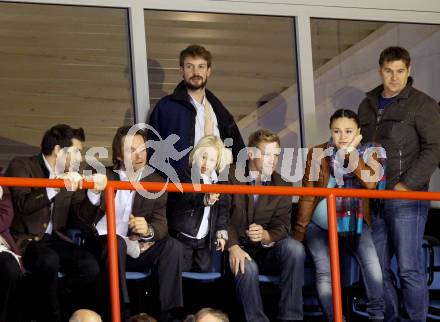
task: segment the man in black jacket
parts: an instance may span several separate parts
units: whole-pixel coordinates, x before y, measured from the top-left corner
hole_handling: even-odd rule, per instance
[[[379,59],[380,73],[383,84],[370,91],[359,107],[359,115],[363,139],[367,142],[377,142],[385,148],[387,156],[387,163],[385,173],[387,181],[387,189],[403,191],[427,191],[431,176],[440,161],[440,113],[436,102],[426,94],[412,87],[412,81],[410,75],[410,54],[402,47],[389,47],[382,52]],[[426,317],[427,295],[426,279],[422,257],[422,243],[425,225],[430,205],[430,201],[387,199],[382,201],[379,211],[373,218],[373,236],[383,271],[386,308],[385,321],[425,321]],[[393,255],[397,257],[402,292],[401,305],[391,278],[390,261]],[[400,305],[404,310],[399,313]]]
[[[174,145],[177,151],[187,150],[184,157],[179,156],[174,159],[170,156],[170,163],[181,179],[188,165],[189,148],[195,146],[201,137],[211,134],[221,138],[227,147],[231,145],[235,161],[240,150],[244,148],[244,143],[233,117],[216,96],[206,88],[207,81],[211,73],[211,53],[203,47],[198,45],[192,45],[183,50],[180,54],[180,73],[183,79],[178,85],[172,94],[164,97],[157,103],[152,112],[148,124],[156,130],[148,132],[148,138],[154,140],[165,139],[172,134],[177,134],[180,138]],[[154,167],[163,172],[159,165],[150,163]],[[224,141],[229,138],[233,141],[231,142]]]

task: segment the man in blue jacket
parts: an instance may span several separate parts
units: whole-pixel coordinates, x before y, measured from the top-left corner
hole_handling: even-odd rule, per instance
[[[157,103],[152,112],[148,124],[158,132],[150,131],[148,136],[150,140],[164,140],[172,134],[178,135],[179,139],[174,143],[175,150],[181,152],[187,149],[186,153],[181,153],[176,157],[169,156],[169,163],[181,178],[183,173],[188,166],[188,158],[191,147],[195,146],[200,138],[206,135],[217,135],[224,141],[228,138],[232,139],[232,150],[235,161],[240,150],[245,147],[244,143],[233,117],[216,96],[206,88],[207,81],[211,73],[211,53],[203,47],[198,45],[192,45],[180,52],[180,72],[183,79],[178,85],[172,94],[164,97]],[[231,143],[226,140],[225,145],[231,147]],[[172,151],[168,151],[168,155],[172,154]],[[159,139],[156,134],[160,135]]]

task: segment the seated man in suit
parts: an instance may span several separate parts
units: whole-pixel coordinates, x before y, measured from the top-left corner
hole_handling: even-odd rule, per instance
[[[283,321],[303,320],[302,303],[302,290],[304,274],[304,249],[301,243],[291,238],[289,234],[291,227],[290,221],[292,200],[291,196],[264,195],[248,195],[234,194],[232,198],[231,216],[228,231],[229,237],[228,244],[230,268],[235,276],[237,294],[243,305],[246,320],[254,322],[269,321],[263,310],[263,306],[259,288],[258,274],[279,274],[280,280],[281,296],[279,304],[278,320]],[[249,184],[258,185],[291,186],[275,171],[280,153],[280,141],[278,136],[269,130],[261,129],[251,134],[249,138],[248,151],[249,160],[246,164],[238,162],[236,168],[231,167],[229,174],[231,182],[235,184],[243,184],[240,175],[244,174],[253,182]]]
[[[126,270],[146,272],[153,266],[157,266],[157,275],[159,286],[159,298],[164,321],[173,314],[172,310],[179,307],[183,307],[182,282],[181,276],[183,260],[183,248],[178,241],[168,236],[166,210],[167,192],[163,191],[153,195],[143,190],[118,190],[115,195],[116,229],[118,245],[119,277],[122,301],[126,309],[121,311],[123,315],[128,315],[127,309],[129,301],[125,275]],[[130,126],[123,126],[118,129],[112,142],[113,166],[106,169],[106,174],[109,180],[129,181],[135,184],[140,181],[153,182],[165,182],[163,178],[154,172],[147,173],[150,169],[146,163],[147,152],[145,146],[146,138],[143,130],[135,130],[132,134]],[[107,237],[107,222],[104,195],[95,194],[95,198],[88,192],[90,202],[78,212],[80,221],[87,227],[85,246],[100,260],[103,271],[102,278],[108,284]]]
[[[80,164],[82,147],[85,137],[83,129],[74,129],[67,125],[58,124],[46,131],[41,142],[41,153],[35,156],[27,157],[16,157],[9,164],[6,175],[10,177],[41,178],[64,178],[68,189],[17,187],[11,187],[11,191],[15,214],[11,228],[11,232],[23,256],[23,263],[25,270],[31,272],[31,278],[32,288],[35,292],[32,302],[37,310],[37,320],[47,322],[60,320],[60,312],[57,294],[58,271],[65,273],[66,290],[77,290],[88,285],[94,281],[98,275],[99,269],[97,262],[92,255],[75,245],[66,234],[66,228],[70,213],[84,201],[85,195],[83,191],[76,191],[82,178],[77,172],[71,170]]]

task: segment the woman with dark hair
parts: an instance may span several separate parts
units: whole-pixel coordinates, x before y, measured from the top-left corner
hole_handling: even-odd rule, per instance
[[[304,187],[371,189],[381,188],[384,183],[384,175],[383,162],[385,157],[383,149],[379,147],[361,143],[361,139],[358,115],[351,110],[339,109],[330,117],[330,125],[331,137],[329,141],[315,147],[309,151],[303,181]],[[384,313],[384,305],[382,279],[382,273],[375,247],[371,235],[371,220],[368,208],[369,204],[368,199],[343,197],[337,197],[336,204],[338,233],[342,249],[350,252],[355,258],[360,266],[368,299],[367,308],[371,321],[383,321]],[[313,196],[304,196],[300,198],[297,219],[292,236],[299,241],[304,240],[314,262],[316,271],[316,287],[321,305],[329,321],[333,321],[332,291],[331,284],[329,249],[327,226],[327,207],[325,198]]]

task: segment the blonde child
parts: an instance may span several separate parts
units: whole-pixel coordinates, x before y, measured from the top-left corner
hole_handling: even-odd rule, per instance
[[[229,195],[212,193],[207,194],[197,193],[183,193],[178,196],[173,209],[168,215],[168,221],[169,231],[172,236],[182,242],[184,247],[184,271],[194,271],[201,272],[208,271],[211,266],[211,251],[214,243],[218,250],[223,251],[228,238],[227,227],[229,215],[230,199]],[[233,160],[230,150],[225,148],[221,139],[212,135],[208,135],[201,138],[190,154],[189,159],[191,167],[187,172],[185,182],[209,184],[214,184],[218,182],[218,175]]]

